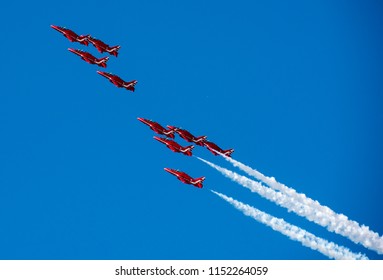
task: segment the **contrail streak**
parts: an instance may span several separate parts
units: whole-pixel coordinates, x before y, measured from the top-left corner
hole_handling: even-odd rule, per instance
[[[347,216],[336,213],[328,207],[320,205],[318,202],[308,198],[305,195],[296,193],[295,190],[291,190],[286,193],[283,191],[286,186],[277,188],[281,192],[276,192],[275,190],[266,187],[258,182],[216,165],[201,158],[197,157],[199,159],[217,170],[230,179],[258,194],[295,213],[300,216],[307,218],[309,220],[327,228],[329,231],[334,232],[348,238],[352,241],[376,252],[383,255],[383,239],[376,233],[372,231],[366,226],[360,226],[357,222],[348,220]]]
[[[320,212],[327,217],[327,221],[323,221],[326,227],[330,228],[335,232],[348,238],[355,243],[360,244],[367,248],[375,251],[380,254],[383,254],[383,237],[379,236],[379,234],[373,231],[369,230],[369,226],[361,225],[355,221],[349,220],[348,217],[343,214],[336,213],[328,207],[322,205],[317,201],[307,197],[305,194],[297,193],[296,190],[276,181],[275,178],[266,176],[260,172],[236,160],[221,154],[225,159],[249,175],[263,182],[273,189],[278,190],[290,196],[296,200],[314,209],[319,213]],[[342,224],[342,228],[338,226]]]
[[[303,245],[319,252],[330,258],[341,260],[366,260],[368,259],[364,254],[351,252],[349,249],[318,237],[310,233],[303,229],[286,222],[282,219],[274,217],[251,206],[238,201],[221,193],[211,190],[215,194],[222,198],[244,214],[251,217],[257,221],[270,227],[274,230],[279,232],[287,236],[291,239],[299,242]]]

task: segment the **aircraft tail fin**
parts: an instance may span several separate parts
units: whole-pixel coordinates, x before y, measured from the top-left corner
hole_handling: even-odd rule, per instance
[[[194,183],[197,187],[202,188],[203,186],[203,184],[202,184],[205,179],[205,177],[198,177],[200,178],[196,178],[194,181]]]
[[[192,155],[192,151],[194,147],[195,146],[191,145],[186,147],[185,146],[185,151],[186,155],[191,156]]]
[[[81,44],[86,45],[84,46],[88,46],[89,42],[88,39],[88,35],[80,35],[79,37],[78,35],[77,41]]]
[[[117,45],[112,47],[109,49],[113,49],[112,50],[111,54],[117,57],[118,57],[118,50],[121,48],[119,47],[121,46]]]
[[[234,151],[234,149],[227,149],[229,150],[224,150],[222,154],[226,155],[226,156],[230,157],[231,155]]]
[[[106,56],[106,57],[101,58],[97,60],[97,62],[101,67],[105,68],[107,67],[106,63],[109,59],[110,58]]]
[[[207,137],[208,136],[198,136],[200,137],[196,137],[194,141],[197,145],[202,146],[204,146],[204,142]]]
[[[166,137],[170,137],[170,138],[174,139],[174,131],[172,130],[167,130],[166,132],[165,130],[165,135]]]
[[[173,126],[167,125],[168,129],[168,131],[173,133],[177,131],[178,129],[178,128]]]

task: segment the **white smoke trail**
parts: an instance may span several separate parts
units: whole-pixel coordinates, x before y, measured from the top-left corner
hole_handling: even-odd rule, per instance
[[[330,258],[341,260],[367,260],[368,258],[364,254],[351,252],[349,249],[318,237],[298,227],[288,223],[282,219],[274,217],[251,206],[238,201],[221,193],[211,190],[215,194],[222,198],[244,214],[251,217],[257,221],[264,224],[296,241],[299,241],[303,245],[319,252]]]
[[[357,222],[348,220],[347,216],[341,214],[337,214],[329,208],[321,205],[316,201],[307,198],[306,196],[299,194],[294,195],[294,191],[288,191],[289,195],[282,191],[278,192],[264,186],[258,182],[216,165],[201,158],[196,157],[220,172],[224,175],[232,180],[258,194],[299,215],[328,229],[329,231],[334,232],[348,238],[352,241],[374,251],[383,254],[383,239],[377,233],[370,231],[368,227],[363,225],[361,227]],[[281,191],[283,188],[279,188]]]
[[[329,228],[333,231],[348,238],[352,241],[358,244],[359,243],[365,247],[381,254],[383,254],[383,237],[373,231],[369,230],[369,226],[361,225],[355,221],[349,220],[348,217],[343,214],[336,213],[328,207],[322,205],[317,201],[307,197],[305,194],[297,193],[296,190],[276,181],[274,177],[268,177],[256,170],[236,160],[221,154],[225,159],[249,175],[263,182],[273,189],[278,190],[292,197],[296,200],[316,210],[317,212],[317,217],[321,212],[327,219],[325,226]]]

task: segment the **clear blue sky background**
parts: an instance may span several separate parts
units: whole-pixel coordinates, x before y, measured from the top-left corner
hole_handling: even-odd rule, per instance
[[[223,148],[235,148],[234,158],[297,190],[383,235],[382,173],[383,129],[382,92],[383,55],[382,48],[383,10],[380,1],[257,1],[96,1],[7,1],[2,4],[1,28],[0,157],[0,259],[327,259],[321,255],[245,216],[207,190],[214,189],[308,230],[316,235],[363,253],[372,259],[383,259],[379,255],[279,207],[231,181],[196,159],[174,153],[153,139],[154,132],[138,121],[137,117],[153,119],[164,125],[181,126],[196,135],[205,135]],[[112,45],[121,44],[120,57],[110,57],[107,69],[127,80],[138,79],[135,94],[118,88],[96,73],[99,67],[86,63],[68,51],[67,47],[84,49],[101,58],[94,47],[71,43],[59,33],[50,28],[51,24],[65,26],[80,34],[90,34]],[[178,168],[195,177],[206,176],[204,188],[198,189],[182,183],[164,171],[163,167]],[[228,162],[197,146],[194,154],[235,171]],[[178,137],[181,145],[188,144]]]

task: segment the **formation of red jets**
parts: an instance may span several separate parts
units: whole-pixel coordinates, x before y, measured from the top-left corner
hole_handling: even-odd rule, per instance
[[[101,53],[105,52],[111,55],[118,56],[118,52],[120,48],[119,44],[115,46],[110,46],[102,41],[93,37],[90,35],[78,35],[73,31],[67,28],[54,25],[51,25],[52,28],[61,33],[71,42],[77,42],[86,46],[90,43]],[[76,49],[68,48],[68,50],[75,54],[79,56],[88,63],[97,65],[100,67],[106,68],[109,57],[97,58],[88,52],[82,50]],[[118,87],[127,89],[134,92],[137,80],[125,81],[118,76],[111,73],[96,71],[101,75],[106,78],[111,82]]]
[[[188,156],[192,156],[193,145],[183,147],[174,140],[176,133],[177,134],[186,141],[206,148],[215,155],[222,154],[230,157],[234,150],[232,149],[224,150],[214,143],[206,140],[207,136],[202,136],[196,137],[186,130],[178,127],[167,125],[166,129],[158,123],[144,118],[138,118],[138,120],[149,126],[155,133],[166,136],[165,138],[156,136],[152,137],[156,140],[166,145],[171,150]],[[118,56],[118,52],[120,49],[120,45],[110,46],[102,41],[89,35],[79,35],[67,28],[51,25],[51,27],[61,33],[71,42],[77,42],[86,46],[90,43],[101,53],[105,52],[116,57]],[[202,188],[205,177],[193,178],[184,172],[169,168],[164,168],[164,170],[175,176],[181,181],[186,184],[190,184],[198,188]],[[100,67],[106,68],[109,57],[107,56],[101,58],[97,58],[88,52],[77,49],[68,48],[69,51],[79,56],[88,63],[96,65]],[[137,80],[126,82],[118,76],[111,73],[101,71],[97,71],[97,73],[106,78],[117,87],[126,89],[131,91],[135,91],[135,87]]]
[[[192,155],[192,149],[195,147],[192,145],[184,147],[179,144],[173,140],[167,138],[175,139],[175,133],[188,142],[193,143],[197,145],[206,147],[209,151],[213,153],[214,155],[223,154],[230,157],[234,150],[234,149],[223,150],[219,146],[212,142],[206,140],[207,136],[202,136],[196,137],[186,130],[173,126],[167,125],[167,129],[158,123],[154,121],[142,118],[137,118],[138,120],[147,125],[155,132],[162,135],[167,136],[164,138],[154,136],[154,139],[164,144],[171,150],[175,152],[182,153],[185,155],[190,156]],[[175,176],[184,183],[192,185],[199,188],[203,188],[202,184],[206,177],[202,177],[194,179],[187,174],[181,171],[168,168],[165,168],[165,170]]]

